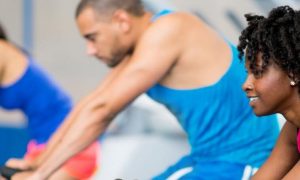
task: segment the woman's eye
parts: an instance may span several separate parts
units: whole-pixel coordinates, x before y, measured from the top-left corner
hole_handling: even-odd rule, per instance
[[[259,71],[254,73],[254,77],[257,78],[257,79],[262,77],[263,73],[264,72]]]

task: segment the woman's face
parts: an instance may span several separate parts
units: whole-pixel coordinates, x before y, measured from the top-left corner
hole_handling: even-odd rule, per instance
[[[243,85],[243,89],[246,93],[250,101],[248,102],[253,109],[256,115],[260,116],[265,115],[276,113],[283,113],[289,109],[292,103],[293,97],[298,92],[294,90],[296,89],[290,85],[290,79],[286,73],[284,72],[276,65],[272,59],[270,59],[270,63],[266,68],[261,74],[257,74],[253,73],[249,67],[249,62],[246,58],[246,68],[248,72],[247,78]],[[262,55],[260,52],[257,56],[257,66],[260,67],[262,66]]]

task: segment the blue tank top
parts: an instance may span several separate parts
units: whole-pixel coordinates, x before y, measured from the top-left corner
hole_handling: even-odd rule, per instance
[[[158,102],[164,104],[177,118],[180,124],[187,134],[189,142],[191,146],[191,155],[196,162],[205,161],[214,161],[216,160],[247,164],[258,167],[265,161],[272,149],[279,133],[279,127],[275,115],[260,117],[255,116],[249,104],[249,101],[241,87],[246,77],[244,64],[239,61],[237,49],[231,44],[232,54],[232,61],[230,66],[226,73],[214,84],[209,86],[192,89],[180,90],[166,87],[159,84],[155,85],[146,93],[152,98]]]
[[[27,68],[21,78],[15,82],[9,85],[4,87],[0,87],[0,106],[8,110],[12,110],[17,109],[22,111],[25,115],[28,121],[28,130],[32,139],[37,141],[37,143],[45,143],[51,135],[56,129],[69,112],[71,110],[72,104],[69,96],[59,88],[39,66],[30,59],[29,58]]]
[[[156,14],[153,15],[151,19],[151,23],[152,22],[156,20],[160,17],[166,15],[167,15],[173,12],[174,11],[167,9],[165,9],[161,11]]]

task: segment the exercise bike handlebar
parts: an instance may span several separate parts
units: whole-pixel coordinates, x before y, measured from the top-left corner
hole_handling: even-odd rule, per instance
[[[0,168],[0,172],[1,176],[7,179],[7,180],[11,180],[11,177],[15,174],[19,172],[23,171],[23,170],[15,168],[13,168],[6,166],[1,166]]]

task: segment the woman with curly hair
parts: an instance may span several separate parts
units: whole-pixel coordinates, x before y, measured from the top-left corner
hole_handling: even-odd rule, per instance
[[[261,116],[267,115],[275,113],[279,113],[283,115],[287,121],[283,127],[274,149],[267,161],[260,169],[252,179],[262,179],[300,179],[300,123],[300,14],[299,10],[295,10],[288,6],[281,6],[271,10],[267,17],[249,14],[245,15],[248,25],[242,33],[240,37],[239,48],[240,58],[245,54],[246,68],[248,72],[247,78],[243,86],[243,89],[250,100],[249,103],[252,107],[256,115]]]

